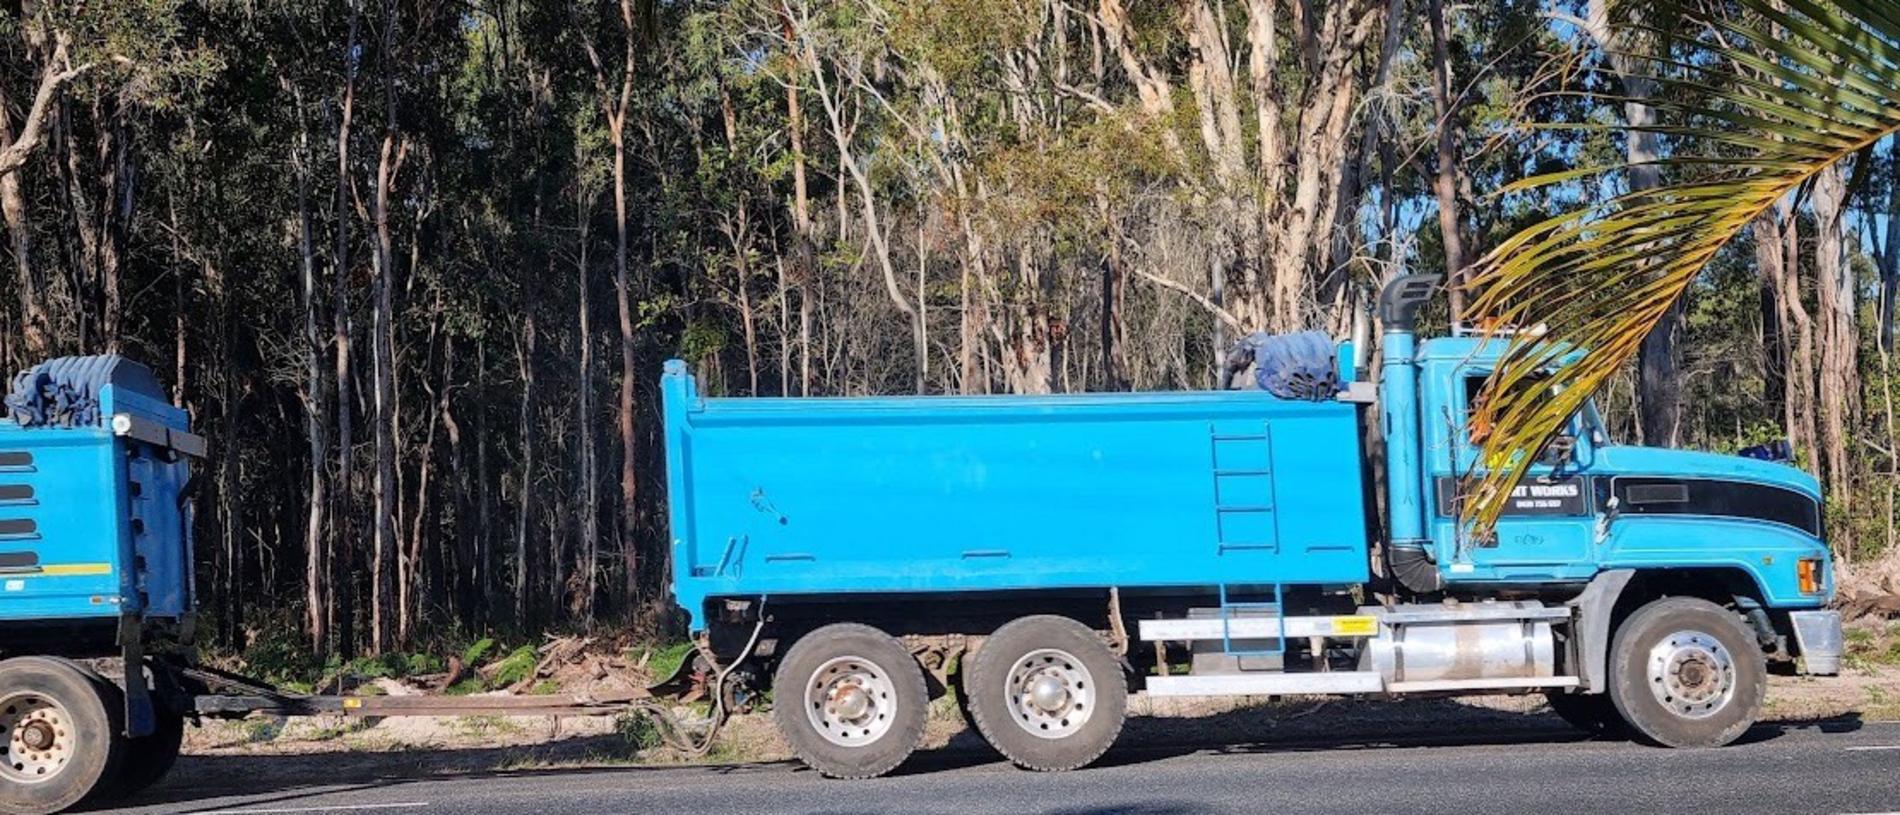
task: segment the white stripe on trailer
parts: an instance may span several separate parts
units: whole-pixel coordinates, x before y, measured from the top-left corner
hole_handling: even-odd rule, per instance
[[[1355,671],[1351,672],[1231,674],[1195,676],[1150,677],[1146,681],[1148,695],[1158,697],[1203,696],[1239,696],[1306,695],[1376,693],[1383,689],[1383,680],[1377,672]]]

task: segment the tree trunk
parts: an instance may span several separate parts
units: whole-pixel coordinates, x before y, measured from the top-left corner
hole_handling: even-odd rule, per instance
[[[4,217],[14,258],[16,273],[15,288],[21,315],[20,328],[26,362],[30,364],[51,356],[51,332],[41,293],[42,285],[37,271],[32,262],[32,236],[26,201],[22,189],[22,172],[18,169],[0,176],[0,212]],[[17,144],[10,115],[6,113],[7,101],[3,83],[0,83],[0,150]]]
[[[1777,206],[1772,220],[1763,220],[1769,227],[1768,249],[1777,255],[1772,259],[1778,287],[1777,300],[1785,321],[1780,326],[1789,348],[1785,379],[1784,421],[1795,448],[1807,452],[1809,470],[1820,474],[1823,455],[1816,423],[1815,360],[1816,327],[1802,300],[1800,285],[1799,218],[1786,206]]]
[[[1658,86],[1646,73],[1650,66],[1639,54],[1645,45],[1623,41],[1610,26],[1609,0],[1589,0],[1585,28],[1599,48],[1607,52],[1628,101],[1624,103],[1625,124],[1631,128],[1625,135],[1628,185],[1632,193],[1652,189],[1661,184],[1660,170],[1654,163],[1661,158],[1661,142],[1656,132],[1633,129],[1653,127],[1658,123],[1655,108],[1641,101],[1655,96]],[[1676,342],[1684,321],[1683,300],[1677,300],[1645,338],[1639,347],[1637,393],[1639,428],[1643,443],[1654,446],[1676,446],[1680,440],[1681,403],[1680,352]],[[1639,14],[1633,22],[1642,22]]]
[[[593,338],[591,324],[591,288],[588,253],[592,210],[585,183],[578,183],[576,195],[576,222],[578,234],[576,279],[578,294],[579,356],[577,373],[578,411],[576,418],[580,441],[579,462],[582,499],[578,520],[581,533],[581,549],[587,576],[587,596],[584,602],[586,613],[584,623],[591,629],[594,623],[594,606],[598,565],[599,536],[598,529],[599,506],[593,398]]]
[[[1453,98],[1448,22],[1443,0],[1429,0],[1428,10],[1433,52],[1433,98],[1436,121],[1436,169],[1433,186],[1438,206],[1437,217],[1442,239],[1450,321],[1455,330],[1466,318],[1463,285],[1464,273],[1468,264],[1458,201],[1459,179],[1463,167],[1458,150],[1458,119],[1461,99]]]
[[[1858,414],[1856,305],[1854,272],[1846,262],[1842,217],[1848,194],[1846,170],[1835,164],[1817,175],[1811,198],[1815,221],[1815,275],[1820,326],[1820,384],[1818,392],[1825,466],[1822,473],[1833,499],[1845,502],[1850,498],[1852,463],[1848,457],[1849,418]]]
[[[374,226],[375,250],[373,254],[375,279],[372,312],[372,383],[374,422],[375,469],[373,478],[372,597],[372,653],[384,654],[396,645],[394,624],[399,541],[397,527],[398,500],[396,464],[393,317],[394,296],[393,243],[389,207],[396,177],[408,148],[408,140],[397,137],[394,62],[395,24],[393,9],[386,1],[382,51],[386,123],[372,190],[370,215]]]
[[[514,559],[513,591],[514,595],[514,624],[519,631],[528,629],[530,585],[528,539],[534,505],[535,451],[532,417],[532,407],[535,394],[534,378],[536,333],[533,308],[524,302],[522,326],[515,347],[520,388],[517,417],[517,432],[521,446],[521,458],[515,502]]]
[[[1895,334],[1896,296],[1900,294],[1900,152],[1896,152],[1895,157],[1889,161],[1890,175],[1888,182],[1889,196],[1886,209],[1885,248],[1880,257],[1880,300],[1877,315],[1879,322],[1879,347],[1886,352],[1892,352]]]
[[[799,290],[799,396],[810,396],[812,382],[811,325],[811,291],[816,275],[804,134],[804,124],[797,81],[789,81],[785,83],[788,122],[787,126],[793,177],[794,278]],[[789,10],[781,4],[780,17],[782,32],[789,43],[795,35]],[[788,59],[790,69],[796,70],[797,61],[795,57]]]
[[[322,362],[325,349],[319,331],[317,280],[310,195],[311,172],[309,140],[301,90],[292,87],[299,126],[297,146],[291,157],[297,178],[300,293],[303,316],[305,383],[303,390],[309,460],[306,521],[303,541],[306,559],[304,575],[306,630],[313,653],[320,657],[327,654],[329,633],[327,540],[324,527],[328,490],[326,467],[328,453],[327,430],[327,391]]]
[[[337,433],[337,484],[333,516],[337,545],[331,584],[334,596],[329,604],[336,617],[333,623],[342,655],[348,659],[356,654],[355,609],[355,555],[359,548],[354,531],[355,504],[352,488],[354,439],[349,287],[351,162],[350,153],[360,14],[359,0],[351,0],[348,32],[343,61],[344,85],[339,106],[336,175],[337,188],[334,215],[336,222],[336,239],[332,270],[332,322]]]

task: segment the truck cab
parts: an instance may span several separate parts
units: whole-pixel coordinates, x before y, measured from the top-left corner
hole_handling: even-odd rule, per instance
[[[1709,570],[1756,592],[1774,608],[1820,608],[1832,594],[1832,562],[1822,535],[1820,484],[1811,474],[1785,463],[1697,451],[1615,444],[1591,403],[1568,419],[1555,444],[1539,455],[1509,501],[1492,535],[1475,541],[1457,522],[1459,480],[1477,468],[1484,429],[1472,426],[1473,403],[1506,347],[1503,339],[1448,337],[1424,341],[1409,364],[1418,370],[1420,430],[1416,438],[1426,535],[1415,543],[1436,568],[1428,575],[1403,571],[1416,589],[1433,590],[1466,586],[1576,583],[1611,569]]]

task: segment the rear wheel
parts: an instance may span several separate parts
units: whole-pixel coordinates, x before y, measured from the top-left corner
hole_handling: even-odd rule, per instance
[[[175,764],[180,752],[185,724],[184,716],[159,709],[154,709],[154,730],[146,736],[121,739],[118,773],[110,792],[110,796],[128,796],[140,792],[162,780]],[[118,684],[100,674],[90,673],[108,707],[122,711],[125,704],[124,691]],[[159,705],[159,699],[153,698],[155,708]]]
[[[897,767],[916,749],[923,737],[928,697],[923,671],[915,658],[887,633],[861,624],[832,624],[800,637],[779,665],[774,684],[774,715],[779,730],[801,761],[828,777],[867,778],[881,775]]]
[[[119,735],[119,711],[109,703],[109,697],[83,669],[65,660],[26,656],[0,663],[0,776],[0,812],[9,815],[48,815],[103,796],[113,789],[122,739]]]
[[[1018,766],[1039,771],[1071,770],[1093,763],[1113,744],[1125,721],[1128,690],[1121,664],[1097,634],[1073,619],[1054,615],[1037,615],[1012,621],[987,638],[976,652],[967,682],[970,712],[978,729],[989,743]]]
[[[1634,612],[1617,631],[1610,659],[1610,695],[1623,720],[1642,738],[1668,747],[1713,747],[1731,743],[1755,723],[1763,700],[1766,682],[1765,659],[1754,638],[1737,615],[1716,604],[1697,598],[1677,597],[1653,601]]]
[[[174,766],[180,753],[185,725],[184,716],[159,711],[156,715],[155,729],[152,734],[140,738],[126,740],[118,792],[127,795],[136,794],[160,782]]]

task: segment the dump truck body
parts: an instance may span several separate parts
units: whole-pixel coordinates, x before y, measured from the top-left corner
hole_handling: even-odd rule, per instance
[[[720,597],[968,592],[1118,586],[1128,590],[1232,584],[1347,584],[1365,581],[1368,568],[1365,499],[1356,408],[1346,403],[1286,401],[1258,391],[1014,396],[773,399],[703,397],[682,363],[672,363],[664,377],[669,506],[677,598],[701,626],[706,601]]]
[[[86,620],[116,621],[127,614],[146,619],[180,619],[192,611],[191,540],[184,494],[190,476],[187,454],[202,454],[203,441],[190,434],[185,412],[168,404],[148,370],[117,357],[56,359],[27,373],[53,371],[39,387],[46,391],[41,415],[30,424],[0,422],[0,623],[0,642],[33,630],[33,624],[63,625]]]

